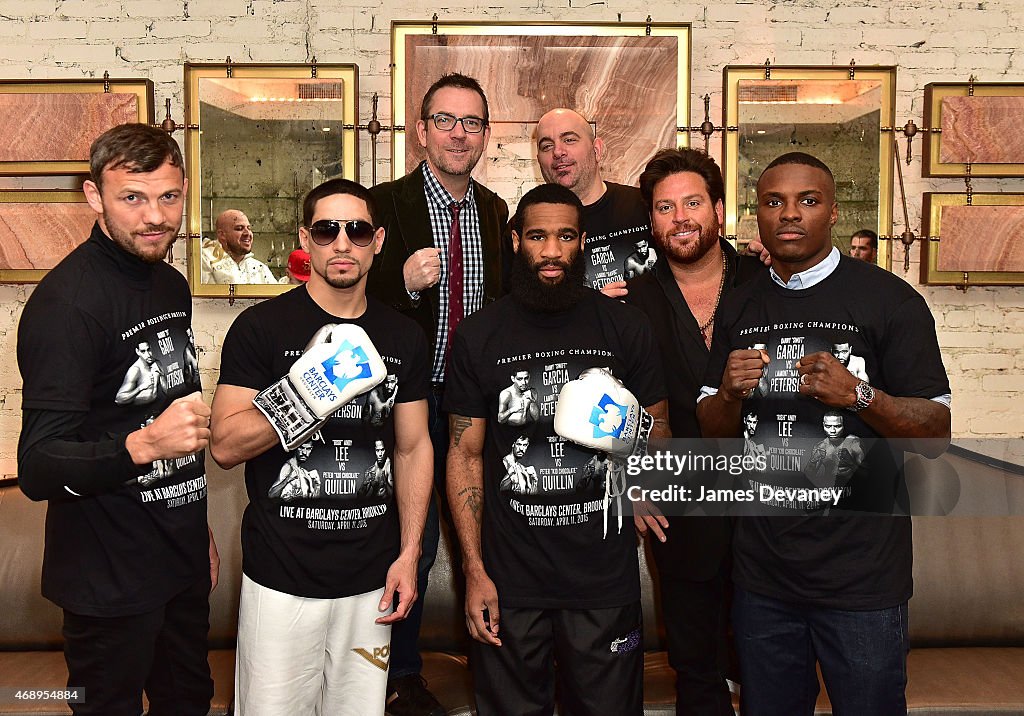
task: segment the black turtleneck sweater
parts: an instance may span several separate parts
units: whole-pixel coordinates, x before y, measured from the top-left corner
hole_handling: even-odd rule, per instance
[[[23,379],[23,426],[18,448],[19,486],[33,500],[49,500],[43,570],[43,595],[72,612],[96,616],[119,616],[144,612],[163,603],[208,571],[204,454],[136,466],[125,448],[125,437],[154,419],[174,400],[201,389],[191,325],[191,297],[182,275],[164,262],[148,264],[117,246],[96,224],[88,240],[71,253],[41,281],[26,304],[18,330],[17,358]]]

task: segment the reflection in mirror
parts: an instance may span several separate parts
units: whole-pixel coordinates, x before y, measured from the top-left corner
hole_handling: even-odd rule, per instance
[[[836,182],[839,219],[833,230],[833,241],[843,253],[849,254],[851,237],[856,231],[866,228],[877,231],[879,224],[880,169],[879,142],[882,102],[882,82],[878,80],[762,80],[739,80],[737,233],[738,243],[745,244],[757,236],[756,209],[756,183],[761,173],[774,158],[788,152],[805,152],[819,158],[833,170]]]
[[[343,176],[344,84],[343,79],[276,79],[233,77],[202,77],[198,78],[201,176],[201,224],[200,281],[204,284],[251,284],[288,283],[287,267],[290,254],[298,248],[297,231],[302,219],[302,199],[310,189],[330,178]]]

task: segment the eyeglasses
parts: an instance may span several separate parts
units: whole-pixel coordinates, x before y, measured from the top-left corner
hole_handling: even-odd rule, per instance
[[[461,122],[466,133],[473,134],[479,133],[484,129],[486,122],[482,119],[475,117],[458,117],[445,113],[436,113],[425,118],[433,120],[434,126],[439,130],[447,132],[452,131],[456,125]]]
[[[369,222],[362,220],[343,220],[325,219],[314,222],[307,228],[312,239],[318,246],[327,246],[333,243],[338,237],[343,227],[350,242],[358,247],[365,247],[371,244],[374,238],[375,230]]]

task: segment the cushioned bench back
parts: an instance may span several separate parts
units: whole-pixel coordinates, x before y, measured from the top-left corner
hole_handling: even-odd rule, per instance
[[[42,560],[46,503],[35,503],[27,499],[16,486],[0,487],[0,650],[62,650],[61,610],[40,595],[40,576]],[[234,642],[237,620],[237,609],[241,570],[240,559],[239,526],[245,497],[241,467],[226,473],[208,460],[209,518],[221,555],[221,584],[211,597],[211,644],[215,647],[231,646]]]
[[[914,566],[915,594],[910,603],[910,636],[914,646],[1024,646],[1024,477],[954,450],[931,462],[914,456],[908,460],[907,482],[915,512],[946,516],[914,517]],[[915,490],[925,499],[914,502]]]
[[[61,610],[40,596],[40,579],[44,534],[45,503],[33,503],[25,497],[16,486],[0,487],[0,650],[62,649]]]
[[[1024,647],[1024,516],[982,517],[950,517],[914,517],[914,566],[915,594],[910,603],[910,623],[911,641],[914,646],[1011,645]]]

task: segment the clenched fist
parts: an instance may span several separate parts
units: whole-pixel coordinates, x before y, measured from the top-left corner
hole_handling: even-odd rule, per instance
[[[413,253],[406,261],[403,267],[403,275],[406,289],[410,292],[419,292],[438,283],[441,271],[440,254],[440,249],[434,248],[424,248]]]
[[[167,408],[148,425],[130,434],[127,438],[125,444],[134,462],[141,465],[157,460],[177,458],[196,453],[206,448],[210,438],[210,421],[211,409],[203,402],[199,391],[173,401]]]
[[[741,349],[732,351],[729,355],[719,391],[722,398],[728,402],[739,401],[750,396],[758,385],[762,377],[764,367],[768,365],[770,360],[766,352],[760,349]]]

